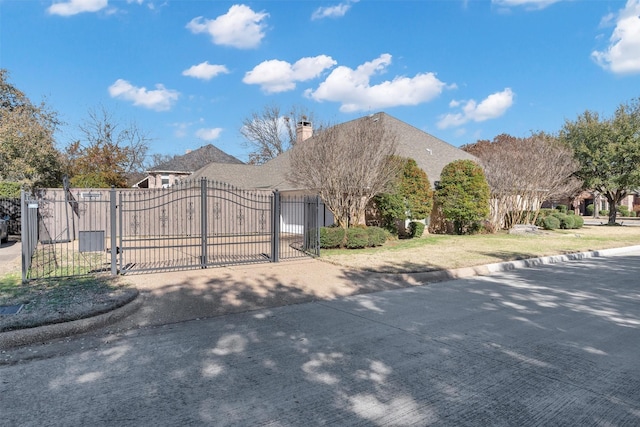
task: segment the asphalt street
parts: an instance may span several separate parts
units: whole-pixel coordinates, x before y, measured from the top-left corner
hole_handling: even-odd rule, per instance
[[[397,426],[409,425],[540,426],[544,425],[640,426],[640,250],[609,257],[598,257],[428,285],[190,321],[117,333],[105,331],[2,352],[0,359],[0,424],[9,426],[194,425],[274,426],[327,425]]]

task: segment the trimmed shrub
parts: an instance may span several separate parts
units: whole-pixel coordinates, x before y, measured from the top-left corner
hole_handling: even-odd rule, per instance
[[[559,212],[564,213],[566,214],[568,209],[566,205],[558,205],[556,208]]]
[[[555,216],[551,215],[546,217],[543,220],[543,228],[547,230],[554,230],[560,228],[560,220]]]
[[[347,228],[347,236],[346,247],[350,249],[359,249],[367,247],[369,243],[369,239],[367,229],[361,228]]]
[[[539,216],[541,216],[545,217],[557,212],[557,210],[548,208],[543,208],[539,210]]]
[[[345,238],[345,230],[341,227],[321,227],[320,230],[320,247],[324,249],[337,248],[342,246]]]
[[[566,215],[564,215],[560,220],[560,228],[563,229],[574,229],[575,225],[574,216]]]
[[[629,210],[627,206],[626,205],[622,205],[617,207],[617,211],[620,215],[624,217],[628,217],[629,215]]]
[[[430,216],[433,206],[433,193],[430,182],[426,173],[418,165],[414,159],[407,159],[405,163],[401,176],[400,185],[400,193],[405,201],[409,219],[418,220],[424,219]],[[401,219],[400,216],[395,219]]]
[[[588,204],[585,209],[586,213],[588,216],[592,216],[594,213],[594,205],[592,204]]]
[[[379,227],[369,227],[366,229],[368,236],[368,246],[372,247],[381,246],[386,242],[387,238],[387,232],[383,229]]]
[[[629,217],[635,218],[636,216],[636,212],[634,211],[630,211],[629,213]]]
[[[600,210],[599,213],[599,215],[604,216],[608,216],[609,214],[609,210]]]
[[[425,224],[416,221],[412,221],[409,225],[409,236],[410,238],[421,237],[423,233],[425,228]]]
[[[578,215],[574,215],[573,217],[574,221],[574,228],[578,229],[583,227],[584,225],[584,218]]]
[[[560,213],[557,209],[544,208],[539,210],[538,215],[536,219],[535,225],[539,227],[544,228],[544,219],[547,217],[554,215],[559,215]]]

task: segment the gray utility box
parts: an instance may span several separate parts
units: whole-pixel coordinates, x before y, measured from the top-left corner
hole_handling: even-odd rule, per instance
[[[105,230],[99,231],[79,231],[79,252],[96,252],[105,250]]]

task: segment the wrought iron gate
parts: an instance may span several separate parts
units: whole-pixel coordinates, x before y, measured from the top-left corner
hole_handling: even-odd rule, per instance
[[[61,253],[65,256],[48,257],[44,260],[55,259],[56,268],[40,268],[41,263],[23,264],[23,279],[29,278],[88,274],[101,271],[121,274],[209,267],[244,263],[271,262],[319,254],[318,212],[322,205],[318,197],[298,196],[285,196],[278,192],[241,190],[228,185],[202,179],[185,182],[167,189],[83,190],[74,195],[66,190],[64,197],[56,196],[55,189],[45,192],[47,198],[29,197],[29,203],[23,202],[23,213],[28,224],[35,224],[22,232],[33,244],[23,245],[23,259],[42,258],[42,254]],[[44,229],[67,229],[66,239],[50,239],[40,231]],[[64,259],[74,260],[74,268],[59,268]],[[47,216],[38,212],[47,208]],[[38,209],[24,209],[35,205]]]

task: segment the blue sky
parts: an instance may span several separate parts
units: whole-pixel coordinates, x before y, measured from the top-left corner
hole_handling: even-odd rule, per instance
[[[244,161],[248,156],[239,131],[243,119],[267,105],[304,106],[324,122],[339,123],[381,110],[457,146],[505,133],[522,137],[539,130],[557,132],[567,118],[572,120],[587,109],[610,116],[618,105],[640,96],[640,0],[617,1],[601,0],[413,0],[258,1],[236,2],[201,0],[0,0],[0,67],[9,70],[11,81],[36,103],[44,99],[66,122],[57,136],[60,149],[73,140],[88,110],[103,105],[123,123],[133,120],[152,137],[151,153],[178,154],[211,143]]]

